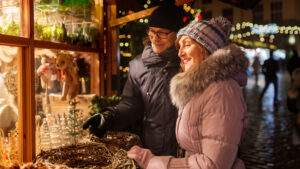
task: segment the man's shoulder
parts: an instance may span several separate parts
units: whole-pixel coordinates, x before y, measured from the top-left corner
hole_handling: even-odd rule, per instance
[[[129,62],[130,69],[131,68],[143,66],[142,58],[142,54],[140,54],[138,55]]]
[[[132,75],[132,73],[136,74],[139,74],[147,70],[146,69],[146,68],[142,60],[142,55],[140,54],[138,55],[133,59],[129,62],[129,68]]]

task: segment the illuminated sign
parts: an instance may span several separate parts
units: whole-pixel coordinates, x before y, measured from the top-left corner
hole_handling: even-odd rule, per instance
[[[255,34],[276,34],[278,33],[278,29],[277,24],[269,24],[267,25],[259,25],[251,27],[251,31]]]

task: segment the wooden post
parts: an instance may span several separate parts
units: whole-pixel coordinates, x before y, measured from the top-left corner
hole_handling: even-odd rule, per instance
[[[34,48],[32,47],[27,48],[19,47],[18,53],[23,54],[18,56],[18,108],[19,140],[19,157],[21,162],[30,162],[34,158],[35,152],[35,92],[34,67]],[[35,39],[34,38],[33,15],[33,0],[24,0],[20,2],[20,6],[23,11],[21,11],[21,24],[23,27],[22,36],[27,37],[31,40]]]
[[[152,12],[154,10],[159,6],[155,6],[157,7],[154,7],[137,12],[131,14],[123,17],[117,18],[111,20],[107,20],[109,21],[109,27],[115,27],[132,21],[149,16]],[[178,6],[180,6],[186,3],[189,3],[194,1],[196,0],[178,0],[174,3]]]
[[[99,23],[96,24],[98,24],[99,32],[99,47],[97,48],[98,52],[98,56],[92,55],[90,62],[91,68],[90,73],[91,71],[91,87],[91,93],[94,93],[98,95],[104,95],[104,30],[103,32],[104,26],[104,22],[103,16],[104,18],[103,4],[103,0],[95,0],[95,5],[96,19],[97,17]]]
[[[113,81],[114,77],[117,77],[118,71],[117,72],[118,67],[117,58],[117,27],[107,27],[107,32],[106,36],[107,40],[106,49],[107,49],[106,56],[106,63],[107,68],[106,75],[107,95],[110,96],[117,93],[117,91],[112,90],[112,83],[118,83],[117,81]],[[106,10],[106,18],[108,22],[111,20],[115,20],[117,15],[116,0],[106,0],[106,5],[107,3]]]
[[[105,0],[97,0],[99,1],[99,5],[96,6],[99,7],[99,10],[97,10],[97,13],[100,15],[96,18],[99,18],[100,26],[99,24],[100,36],[100,46],[99,51],[100,69],[100,91],[99,95],[104,95],[105,91],[104,84],[104,72],[105,74],[104,67],[104,48],[105,44],[104,37],[104,3],[103,1]]]

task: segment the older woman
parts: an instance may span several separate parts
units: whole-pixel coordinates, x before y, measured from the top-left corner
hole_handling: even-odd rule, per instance
[[[246,84],[246,76],[245,72],[248,65],[248,61],[243,52],[237,45],[232,44],[228,46],[224,47],[231,31],[231,23],[226,19],[222,17],[218,17],[209,21],[201,21],[190,24],[180,30],[177,35],[177,40],[179,48],[179,56],[181,60],[183,72],[178,74],[172,78],[171,82],[170,91],[172,101],[179,109],[179,113],[176,126],[176,134],[179,145],[186,150],[186,158],[177,158],[170,156],[154,156],[148,149],[144,149],[137,146],[132,147],[128,153],[128,157],[133,159],[143,168],[151,169],[182,168],[217,169],[245,168],[243,162],[238,159],[237,152],[247,124],[247,114],[246,107],[240,87]]]

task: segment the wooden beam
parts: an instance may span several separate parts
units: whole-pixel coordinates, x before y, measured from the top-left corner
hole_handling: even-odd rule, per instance
[[[178,6],[180,6],[187,3],[193,2],[196,0],[176,0],[175,4]]]
[[[24,37],[12,36],[8,35],[0,34],[0,38],[1,40],[0,45],[16,46],[28,46],[30,44],[30,40],[29,39]]]
[[[129,22],[145,17],[149,16],[152,12],[153,10],[157,8],[157,7],[158,6],[154,7],[131,14],[124,17],[123,17],[113,20],[110,21],[109,24],[110,27],[113,27],[124,24],[128,22]]]
[[[80,51],[92,52],[94,53],[99,52],[99,49],[87,47],[73,45],[61,43],[57,43],[49,41],[37,40],[32,40],[34,41],[30,41],[31,45],[37,48],[55,49],[61,50],[65,50]]]
[[[157,5],[156,7],[154,7],[137,12],[120,18],[118,18],[114,20],[109,21],[109,27],[113,27],[121,25],[126,23],[129,22],[142,18],[149,16],[152,12],[152,11],[158,7]],[[178,6],[180,6],[186,3],[192,2],[196,0],[178,0],[174,3]]]

